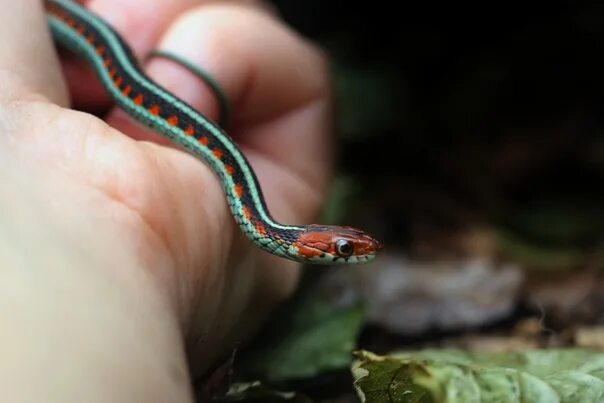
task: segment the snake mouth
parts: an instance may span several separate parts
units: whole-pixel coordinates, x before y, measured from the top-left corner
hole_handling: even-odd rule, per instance
[[[334,256],[331,261],[335,264],[347,264],[366,263],[371,261],[377,256],[374,254],[369,254],[365,255],[353,255],[348,257]]]
[[[375,253],[366,254],[360,255],[353,255],[345,257],[327,253],[320,249],[316,248],[317,254],[313,256],[301,258],[296,254],[290,254],[289,256],[301,262],[311,264],[321,264],[323,265],[328,264],[332,265],[349,264],[361,264],[369,262],[375,259],[376,255]]]

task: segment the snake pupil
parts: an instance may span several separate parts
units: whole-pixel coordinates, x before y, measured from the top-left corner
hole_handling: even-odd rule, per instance
[[[351,255],[353,252],[353,247],[352,243],[346,240],[342,239],[341,239],[336,242],[336,248],[339,255],[343,257],[347,257]]]

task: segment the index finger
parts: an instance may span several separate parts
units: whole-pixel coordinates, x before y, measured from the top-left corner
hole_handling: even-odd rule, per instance
[[[247,151],[252,151],[276,162],[280,167],[289,169],[306,182],[315,184],[320,188],[325,185],[331,163],[332,102],[328,60],[320,50],[270,14],[254,8],[239,6],[231,3],[200,6],[185,13],[171,26],[160,42],[160,49],[176,54],[203,68],[221,84],[233,106],[233,120],[227,131]],[[177,65],[167,65],[159,60],[153,62],[159,81],[164,82],[169,90],[191,102],[193,106],[206,113],[209,105],[216,104],[215,96],[207,91],[197,91],[197,96],[189,94],[190,88],[198,88],[199,79],[194,79]],[[172,79],[162,80],[164,75]]]
[[[185,10],[197,4],[203,0],[156,0],[151,2],[143,0],[91,0],[83,2],[87,9],[104,20],[123,37],[139,60],[141,60],[150,52],[170,21]],[[64,59],[64,70],[67,77],[67,81],[75,106],[79,109],[98,111],[108,108],[111,104],[110,98],[97,79],[94,73],[84,60],[74,57]]]

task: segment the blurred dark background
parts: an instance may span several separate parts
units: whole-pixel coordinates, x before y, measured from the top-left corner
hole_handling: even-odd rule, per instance
[[[346,212],[339,211],[349,221],[368,227],[389,243],[412,253],[445,254],[460,252],[458,243],[446,241],[463,229],[485,224],[498,235],[497,254],[535,266],[576,265],[599,250],[604,240],[604,148],[602,95],[604,91],[604,5],[598,2],[533,4],[490,3],[437,5],[423,2],[338,2],[315,0],[273,0],[282,17],[298,31],[322,45],[332,57],[339,109],[339,169],[341,176],[350,179],[344,187]],[[538,256],[545,248],[553,253]]]

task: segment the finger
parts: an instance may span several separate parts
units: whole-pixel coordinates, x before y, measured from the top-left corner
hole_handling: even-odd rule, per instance
[[[268,13],[258,9],[231,4],[212,5],[196,7],[182,15],[164,34],[157,48],[180,56],[203,68],[220,83],[233,107],[234,119],[229,131],[239,143],[297,171],[299,175],[315,183],[323,184],[330,153],[327,138],[331,132],[329,84],[325,59],[318,51]],[[217,118],[219,111],[216,97],[203,81],[172,61],[154,59],[147,65],[147,71],[152,78],[213,120]],[[137,130],[120,111],[112,116],[111,124],[139,139],[152,139],[165,143],[146,131]]]
[[[228,94],[231,102],[237,110],[236,124],[249,126],[259,122],[265,122],[321,95],[328,89],[324,58],[317,50],[263,9],[256,7],[244,7],[240,4],[212,4],[194,8],[185,13],[171,25],[162,38],[158,48],[175,54],[201,67],[217,80]],[[206,86],[194,85],[201,81],[173,62],[154,60],[149,69],[156,69],[156,76],[163,83],[181,91],[179,95],[198,106],[214,99],[214,95]],[[207,108],[203,113],[211,113]]]
[[[293,186],[298,187],[300,179],[313,186],[314,190],[323,189],[329,176],[331,161],[331,97],[327,62],[325,56],[315,47],[271,15],[247,8],[217,7],[202,9],[182,22],[182,30],[199,39],[198,47],[184,46],[178,52],[188,52],[185,57],[196,57],[192,49],[197,49],[197,63],[203,66],[223,85],[233,105],[234,120],[229,132],[244,149],[261,171],[264,166],[274,180],[268,183],[267,196],[273,193],[270,188],[280,181],[274,194],[284,194],[283,189]],[[281,175],[276,174],[275,168],[280,168]]]
[[[0,0],[0,39],[0,72],[0,99],[12,99],[38,95],[42,95],[53,102],[63,105],[67,105],[67,97],[58,62],[52,44],[42,2],[38,0],[22,0],[18,1]]]
[[[127,42],[139,60],[143,60],[146,55],[154,48],[159,38],[171,21],[185,10],[201,2],[203,0],[158,0],[151,2],[143,0],[91,0],[86,2],[86,7],[93,13],[99,16],[116,30]],[[95,111],[105,109],[112,105],[111,100],[92,70],[86,62],[77,57],[66,57],[64,61],[64,68],[75,108]]]
[[[267,9],[254,2],[223,2],[217,5],[207,0],[206,3],[185,12],[168,27],[160,39],[155,48],[178,56],[203,69],[219,83],[231,103],[245,90],[248,71],[245,65],[232,69],[230,63],[240,63],[239,58],[230,59],[229,49],[221,49],[219,45],[223,42],[221,35],[223,31],[214,21],[215,17],[224,18],[236,25],[239,18],[247,19],[237,10],[244,10],[246,14],[257,13],[266,14]],[[211,88],[198,76],[174,61],[160,58],[152,58],[145,66],[145,71],[154,81],[190,104],[210,119],[216,121],[221,113],[217,97]],[[117,110],[108,117],[109,122],[135,139],[153,141],[164,145],[173,146],[171,142],[153,131],[144,129],[120,110]],[[229,9],[225,15],[215,15],[214,9]]]

